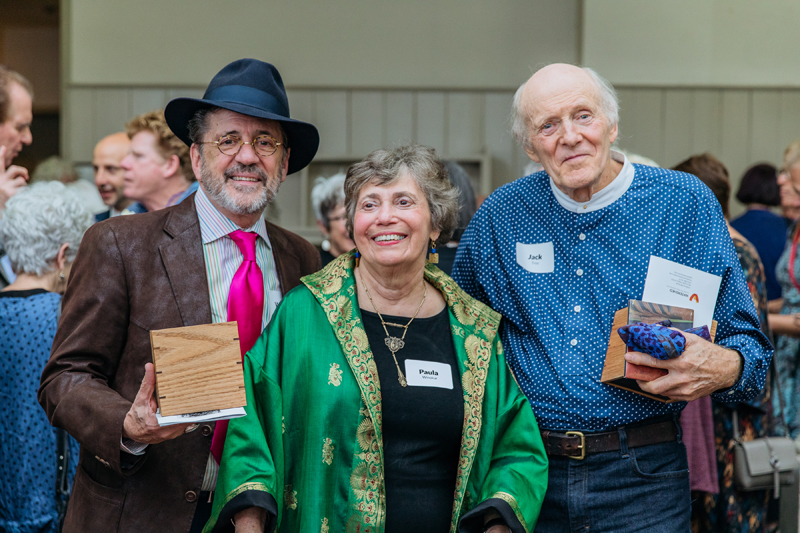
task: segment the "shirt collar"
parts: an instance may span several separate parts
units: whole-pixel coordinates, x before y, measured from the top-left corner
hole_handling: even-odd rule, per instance
[[[609,206],[622,196],[629,188],[633,180],[635,173],[635,169],[623,153],[611,150],[610,154],[611,158],[615,161],[623,164],[621,171],[611,183],[601,190],[594,194],[588,202],[577,202],[573,200],[556,186],[552,178],[549,178],[551,190],[556,199],[561,206],[571,212],[580,213],[586,213],[596,211]]]
[[[265,221],[263,217],[259,217],[256,223],[250,228],[241,228],[218,210],[211,202],[207,196],[203,188],[199,187],[195,196],[195,199],[203,244],[207,244],[227,235],[237,230],[241,229],[245,231],[257,233],[270,249],[270,242],[267,234]]]

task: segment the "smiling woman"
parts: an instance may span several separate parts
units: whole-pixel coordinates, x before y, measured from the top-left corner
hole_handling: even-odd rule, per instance
[[[375,152],[349,168],[344,186],[347,228],[359,251],[344,253],[319,272],[302,279],[304,285],[287,294],[267,330],[247,356],[244,366],[250,416],[231,421],[216,491],[228,497],[217,500],[207,531],[230,531],[230,517],[235,519],[237,531],[277,530],[281,532],[330,531],[434,532],[530,532],[536,522],[546,486],[547,461],[532,411],[507,368],[498,334],[500,316],[462,291],[449,276],[425,260],[430,245],[447,240],[457,224],[457,195],[433,149],[413,145]]]

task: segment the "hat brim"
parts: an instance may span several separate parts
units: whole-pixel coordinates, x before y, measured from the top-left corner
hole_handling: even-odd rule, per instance
[[[319,147],[319,133],[315,126],[308,123],[292,119],[241,103],[218,101],[212,101],[190,98],[176,98],[169,102],[165,109],[165,120],[175,135],[190,147],[192,143],[189,134],[188,124],[198,110],[212,108],[221,108],[249,116],[272,120],[280,122],[289,139],[290,155],[288,169],[288,174],[292,174],[306,167],[313,159]]]

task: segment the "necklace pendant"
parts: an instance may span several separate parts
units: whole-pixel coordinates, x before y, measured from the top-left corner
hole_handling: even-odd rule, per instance
[[[401,386],[403,387],[407,387],[407,381],[405,377],[402,373],[398,367],[398,380]]]
[[[394,353],[398,351],[404,347],[404,342],[402,339],[395,337],[388,337],[385,339],[385,343],[389,350]]]

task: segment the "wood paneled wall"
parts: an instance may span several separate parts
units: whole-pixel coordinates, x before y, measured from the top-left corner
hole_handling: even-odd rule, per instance
[[[444,158],[457,158],[487,154],[491,156],[492,186],[496,187],[518,178],[529,160],[508,131],[512,91],[350,90],[298,89],[288,91],[293,116],[317,125],[321,135],[319,155],[327,158],[358,159],[374,149],[410,140],[433,146]],[[800,135],[800,89],[653,88],[619,87],[621,113],[619,147],[651,158],[663,166],[672,166],[694,153],[711,151],[729,167],[735,192],[742,172],[752,163],[763,161],[779,164],[784,147]],[[73,86],[66,89],[63,128],[63,154],[77,162],[90,162],[94,144],[103,136],[123,129],[125,122],[137,114],[161,107],[176,96],[202,96],[203,87],[126,88]],[[731,206],[735,216],[742,208],[734,201]]]

